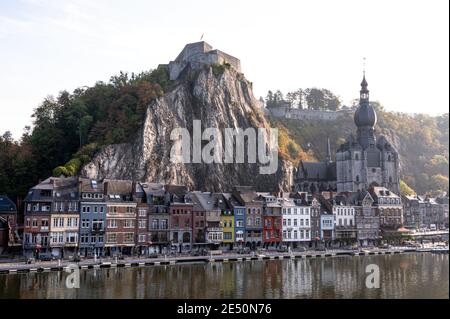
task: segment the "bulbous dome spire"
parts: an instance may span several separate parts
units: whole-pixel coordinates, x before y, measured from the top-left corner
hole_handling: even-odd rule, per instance
[[[367,89],[368,85],[364,73],[363,79],[361,83],[360,98],[360,102],[359,106],[354,115],[354,120],[357,127],[367,126],[374,127],[377,121],[377,117],[375,111],[369,102],[369,90]]]
[[[375,111],[372,106],[369,105],[371,104],[363,104],[358,107],[358,108],[355,113],[354,118],[355,123],[357,127],[366,126],[374,127],[375,126],[377,121],[377,117]]]

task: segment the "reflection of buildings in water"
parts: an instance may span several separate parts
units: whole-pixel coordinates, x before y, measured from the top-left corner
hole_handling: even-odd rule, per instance
[[[276,299],[278,298],[282,298],[282,287],[283,269],[283,265],[282,261],[278,260],[271,260],[262,262],[264,266],[262,276],[263,274],[263,284],[262,288],[265,293],[265,298],[272,298]]]
[[[265,292],[263,288],[265,278],[263,276],[264,263],[266,262],[260,261],[247,261],[243,263],[242,271],[244,274],[244,280],[242,298],[250,298],[248,299],[257,298],[265,298]]]
[[[301,259],[297,260],[287,260],[282,264],[283,268],[282,285],[282,298],[293,298],[306,297],[311,296],[313,288],[312,281],[313,283],[313,271],[309,262],[309,260]]]
[[[221,273],[219,289],[219,298],[232,298],[235,294],[235,290],[236,288],[235,283],[235,279],[236,263],[232,262],[234,263],[225,263],[220,265]]]
[[[234,273],[235,289],[235,294],[233,297],[238,299],[242,299],[243,297],[244,288],[245,272],[244,272],[246,261],[242,261],[244,262],[238,262],[234,263],[234,267],[235,269]]]
[[[34,273],[0,276],[0,297],[11,298],[186,298],[360,298],[416,298],[448,296],[448,255],[424,254],[417,254],[324,258],[314,258],[290,260],[256,261],[208,264],[197,264],[132,268],[117,268],[80,271],[81,289],[67,289],[64,284],[69,273],[59,272]],[[365,267],[372,263],[380,266],[381,289],[366,289],[365,284],[366,275]]]

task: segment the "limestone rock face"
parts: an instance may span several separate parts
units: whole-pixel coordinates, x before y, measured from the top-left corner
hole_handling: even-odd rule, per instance
[[[218,128],[222,135],[225,128],[264,128],[268,130],[269,126],[253,94],[250,82],[232,68],[225,68],[222,74],[214,74],[212,65],[199,69],[186,68],[166,94],[148,106],[144,124],[140,131],[136,133],[136,138],[124,144],[109,145],[100,150],[94,157],[92,161],[83,167],[81,175],[90,178],[132,179],[141,181],[183,184],[193,189],[216,191],[228,191],[235,185],[254,185],[257,189],[270,191],[289,190],[292,184],[293,165],[279,156],[278,161],[278,168],[274,174],[260,174],[259,167],[264,166],[258,162],[254,163],[215,163],[171,163],[170,154],[174,142],[170,138],[173,128],[186,128],[190,133],[192,145],[193,127],[193,120],[201,120],[202,133],[205,128]],[[209,142],[204,140],[202,147]],[[270,142],[266,139],[266,145]]]

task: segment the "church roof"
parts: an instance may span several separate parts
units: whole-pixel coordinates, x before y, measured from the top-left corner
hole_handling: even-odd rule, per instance
[[[321,180],[325,181],[332,180],[336,180],[336,163],[332,162],[331,163],[323,162],[307,162],[301,161],[300,166],[300,178],[306,179]]]

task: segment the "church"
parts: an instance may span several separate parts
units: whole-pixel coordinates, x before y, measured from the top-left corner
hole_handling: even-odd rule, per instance
[[[374,128],[377,122],[376,112],[369,102],[369,95],[368,84],[364,75],[361,84],[359,105],[354,115],[354,121],[357,128],[356,137],[352,134],[346,138],[346,142],[337,149],[335,163],[331,159],[329,140],[327,147],[327,156],[325,162],[307,162],[301,161],[298,168],[294,183],[295,190],[314,193],[323,191],[354,192],[366,190],[373,186],[380,186],[384,187],[399,195],[399,154],[383,135],[376,137]]]

